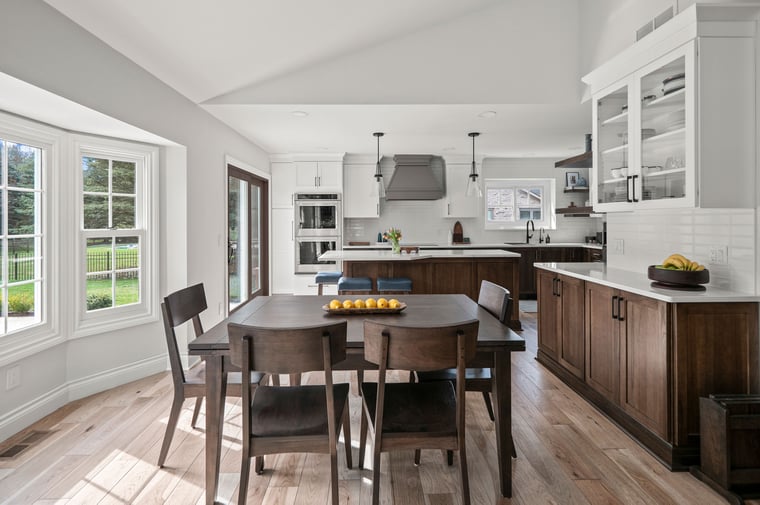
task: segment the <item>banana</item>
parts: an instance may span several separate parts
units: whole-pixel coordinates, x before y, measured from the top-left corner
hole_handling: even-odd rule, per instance
[[[680,270],[694,270],[700,265],[693,261],[678,253],[674,253],[667,257],[662,263],[663,267],[668,268]]]
[[[703,264],[699,264],[696,269],[697,271],[701,271],[705,269],[705,266]]]

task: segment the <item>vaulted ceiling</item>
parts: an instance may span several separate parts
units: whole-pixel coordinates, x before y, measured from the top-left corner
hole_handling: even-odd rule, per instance
[[[387,153],[469,154],[472,149],[468,131],[481,131],[476,145],[479,156],[536,157],[566,157],[583,151],[583,134],[591,130],[590,105],[581,103],[580,60],[580,16],[578,0],[387,0],[378,3],[365,0],[220,0],[213,2],[198,0],[46,0],[49,4],[270,153],[305,152],[374,153],[373,131],[385,131],[381,149]]]

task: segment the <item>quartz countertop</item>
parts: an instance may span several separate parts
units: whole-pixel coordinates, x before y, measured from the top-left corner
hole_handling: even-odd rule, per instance
[[[407,253],[397,254],[392,253],[389,248],[367,250],[365,246],[365,249],[348,249],[329,251],[322,254],[318,259],[322,261],[326,260],[349,261],[411,261],[423,259],[440,258],[519,258],[521,254],[499,249],[443,249],[421,250],[420,252],[411,254]]]
[[[452,249],[456,250],[465,249],[515,249],[529,247],[579,247],[602,250],[603,244],[577,242],[537,243],[497,243],[475,244],[470,243],[460,244],[441,244],[419,243],[412,243],[402,242],[402,247],[418,247],[424,251],[440,249]],[[390,243],[375,243],[368,245],[344,245],[343,250],[377,250],[390,249]]]
[[[760,296],[718,288],[706,285],[706,291],[684,291],[655,287],[651,286],[651,280],[643,273],[610,268],[603,263],[534,263],[534,267],[585,280],[671,303],[752,302],[760,302]]]

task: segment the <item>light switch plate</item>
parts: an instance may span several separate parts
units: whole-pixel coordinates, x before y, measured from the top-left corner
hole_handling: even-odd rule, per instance
[[[21,384],[21,371],[19,365],[8,368],[6,374],[6,390],[10,390],[20,386]]]
[[[624,239],[615,239],[614,242],[614,252],[617,254],[624,254]]]
[[[720,245],[715,245],[710,247],[709,254],[709,263],[714,264],[728,264],[728,247]]]

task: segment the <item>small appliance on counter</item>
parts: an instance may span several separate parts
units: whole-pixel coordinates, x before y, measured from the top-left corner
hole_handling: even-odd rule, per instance
[[[452,244],[461,244],[465,243],[464,239],[462,226],[460,222],[456,221],[453,228],[452,237]]]

